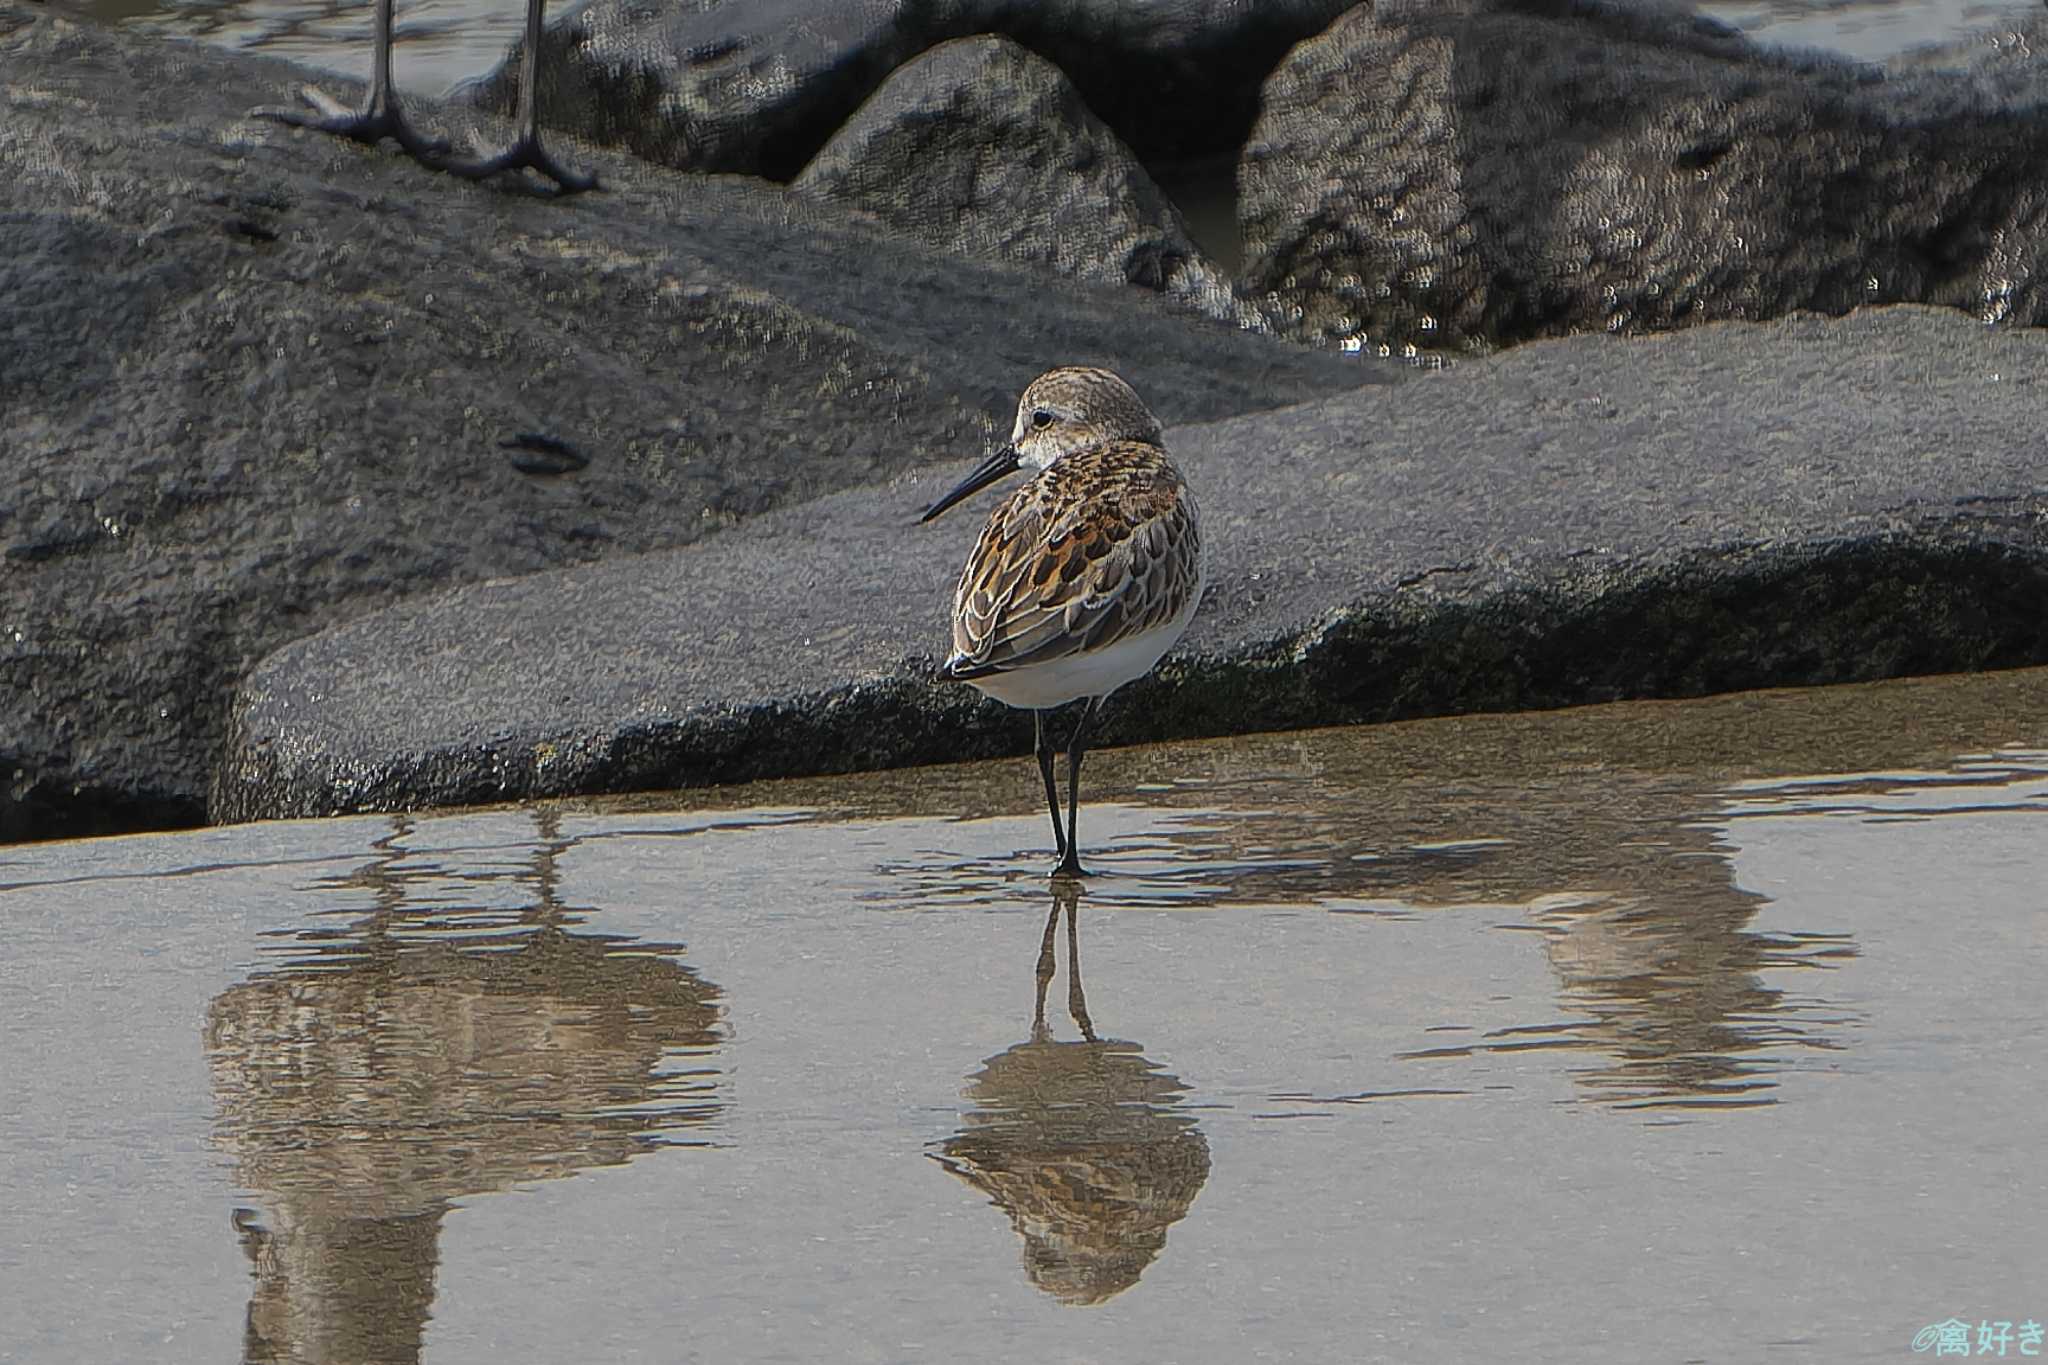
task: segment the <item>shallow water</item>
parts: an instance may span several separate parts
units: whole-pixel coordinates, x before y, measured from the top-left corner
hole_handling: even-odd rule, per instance
[[[10,1043],[0,1145],[0,1361],[621,1359],[708,1360],[1900,1360],[1938,1322],[2041,1321],[2048,1180],[2040,1170],[2048,671],[1511,717],[1480,717],[1112,752],[1089,760],[1081,839],[1098,874],[1072,902],[1054,897],[1028,760],[605,803],[267,825],[0,850],[0,1009]]]
[[[373,5],[370,0],[61,0],[101,22],[135,24],[159,32],[279,56],[366,81],[369,75]],[[1694,7],[1770,45],[1829,50],[1861,60],[1881,61],[1907,51],[1960,40],[2039,8],[2030,0],[1709,0]],[[440,96],[497,68],[522,30],[524,9],[520,0],[399,0],[395,76],[404,89]],[[562,13],[567,6],[556,0],[547,12]]]

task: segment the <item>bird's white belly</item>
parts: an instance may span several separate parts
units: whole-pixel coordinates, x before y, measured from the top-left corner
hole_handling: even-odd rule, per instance
[[[1183,634],[1199,605],[1201,593],[1199,584],[1181,615],[1160,627],[1095,650],[970,680],[970,685],[992,698],[1017,708],[1048,709],[1086,697],[1102,696],[1150,671]]]

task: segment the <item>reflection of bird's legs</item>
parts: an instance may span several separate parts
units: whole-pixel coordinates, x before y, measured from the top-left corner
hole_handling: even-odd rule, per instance
[[[1083,990],[1078,953],[1078,897],[1069,894],[1065,899],[1068,928],[1069,989],[1068,996],[1068,1009],[1086,1041],[1093,1043],[1097,1041],[1087,1009]],[[1059,903],[1056,899],[1055,914]]]
[[[1061,819],[1053,769],[1054,751],[1046,740],[1043,710],[1033,710],[1035,751],[1042,777],[1056,839],[1055,858],[1063,858],[1067,850],[1067,835]]]
[[[447,163],[443,168],[454,174],[479,179],[508,170],[531,168],[554,181],[562,195],[598,188],[596,177],[573,171],[561,165],[540,145],[537,116],[538,54],[541,38],[543,0],[527,0],[525,48],[523,55],[518,114],[520,130],[512,145],[497,155],[479,161]]]
[[[414,130],[404,119],[392,77],[391,60],[394,0],[376,0],[372,81],[366,104],[360,111],[351,111],[315,87],[301,87],[301,97],[317,112],[267,107],[251,111],[255,116],[373,144],[388,136],[415,159],[438,170],[449,145],[444,140],[426,138]]]
[[[1056,969],[1055,939],[1062,903],[1055,897],[1053,908],[1046,924],[1036,968],[1036,996],[1032,1034],[1034,1040],[1043,1039],[1048,1032],[1044,1018],[1046,993]]]
[[[1068,808],[1067,827],[1062,857],[1053,874],[1054,878],[1077,878],[1087,875],[1079,863],[1077,820],[1078,796],[1078,777],[1085,748],[1085,735],[1088,723],[1100,702],[1100,696],[1086,699],[1073,731],[1068,750]]]

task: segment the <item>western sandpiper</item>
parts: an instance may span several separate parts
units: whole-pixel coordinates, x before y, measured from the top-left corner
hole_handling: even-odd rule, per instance
[[[953,651],[942,673],[1013,707],[1033,709],[1035,749],[1057,842],[1056,877],[1082,876],[1077,847],[1078,777],[1088,722],[1109,692],[1149,671],[1181,636],[1198,607],[1204,583],[1197,509],[1188,487],[1163,449],[1161,425],[1128,384],[1104,368],[1070,367],[1053,369],[1032,382],[1020,400],[1011,440],[923,513],[927,522],[987,485],[1023,467],[1038,472],[994,510],[960,577],[954,600]],[[1043,712],[1074,701],[1085,701],[1068,746],[1068,806],[1063,827]]]

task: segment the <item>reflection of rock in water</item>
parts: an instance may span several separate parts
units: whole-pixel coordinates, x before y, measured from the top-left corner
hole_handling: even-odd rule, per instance
[[[440,1224],[445,1207],[403,1217],[354,1217],[329,1209],[304,1207],[301,1201],[279,1200],[272,1227],[260,1227],[243,1210],[235,1219],[256,1280],[246,1318],[243,1352],[244,1362],[360,1362],[364,1365],[417,1361],[433,1295]]]
[[[675,948],[567,932],[552,894],[558,841],[534,849],[534,864],[515,872],[451,873],[439,864],[408,868],[401,852],[353,879],[375,891],[379,907],[346,933],[302,936],[308,954],[223,992],[208,1010],[207,1041],[218,1113],[216,1143],[235,1160],[238,1182],[259,1196],[268,1216],[260,1223],[246,1210],[235,1219],[256,1272],[244,1351],[247,1360],[415,1361],[433,1293],[440,1219],[456,1199],[629,1160],[716,1116],[714,1075],[701,1065],[677,1067],[677,1056],[704,1055],[717,1044],[718,991],[674,958]],[[538,884],[540,905],[516,915],[436,904],[430,910],[406,908],[406,892],[453,880]],[[487,932],[463,932],[466,920],[482,920]]]
[[[1192,1118],[1176,1108],[1187,1087],[1143,1056],[1137,1044],[1095,1039],[1080,989],[1073,891],[1057,889],[1039,965],[1033,1037],[988,1060],[964,1092],[973,1105],[960,1132],[943,1143],[937,1159],[952,1172],[987,1194],[1024,1240],[1025,1272],[1036,1287],[1071,1305],[1097,1304],[1134,1285],[1165,1245],[1168,1227],[1185,1216],[1210,1173],[1208,1147]],[[1080,1042],[1056,1042],[1044,1023],[1044,993],[1053,973],[1053,938],[1063,910],[1069,926],[1070,1007],[1085,1036]]]
[[[1559,1006],[1568,1019],[1501,1030],[1474,1044],[1412,1052],[1410,1058],[1541,1049],[1583,1051],[1590,1061],[1571,1072],[1591,1100],[1637,1108],[1753,1107],[1772,1103],[1788,1050],[1833,1051],[1841,1045],[1829,1033],[1840,1012],[1765,984],[1764,970],[1827,967],[1857,951],[1842,934],[1764,934],[1748,926],[1766,897],[1737,886],[1718,835],[1704,825],[1673,820],[1628,832],[1616,818],[1603,826],[1617,846],[1607,853],[1602,874],[1574,883],[1560,879],[1560,891],[1527,898],[1560,985]],[[1452,900],[1438,887],[1419,887],[1413,897]]]
[[[1765,969],[1826,966],[1830,958],[1855,955],[1842,935],[1763,935],[1742,927],[1716,899],[1685,915],[1686,905],[1672,897],[1650,905],[1619,896],[1543,911],[1549,960],[1559,975],[1565,1012],[1582,1017],[1563,1032],[1565,1041],[1598,1049],[1611,1060],[1575,1073],[1593,1097],[1634,1107],[1752,1106],[1772,1103],[1784,1049],[1834,1050],[1840,1047],[1818,1025],[1813,1007],[1765,984],[1758,974]]]

